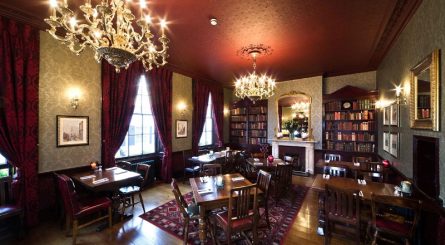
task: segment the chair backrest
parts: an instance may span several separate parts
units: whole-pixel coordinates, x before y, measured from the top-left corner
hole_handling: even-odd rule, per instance
[[[342,167],[330,166],[324,166],[323,171],[324,174],[329,174],[331,176],[342,177],[346,177],[347,175],[347,169]]]
[[[228,150],[230,151],[226,151],[225,158],[225,163],[227,164],[234,165],[236,160],[236,155],[234,151]]]
[[[189,160],[193,155],[193,151],[191,150],[184,150],[183,152],[182,150],[182,155],[184,167],[186,167],[190,165],[190,161]]]
[[[260,152],[252,152],[251,155],[252,158],[265,158],[265,154]]]
[[[0,179],[0,207],[1,205],[12,204],[13,202],[12,183],[12,177],[8,176],[9,177],[4,177]]]
[[[292,182],[292,165],[288,164],[285,164],[281,165],[277,165],[274,175],[274,178],[277,182],[280,187],[284,187],[286,188],[291,186]]]
[[[267,200],[269,193],[269,189],[271,181],[272,175],[269,173],[263,170],[259,170],[256,183],[258,188],[264,193],[262,194],[266,197],[266,201]]]
[[[57,174],[58,184],[59,189],[62,199],[63,199],[64,209],[67,215],[71,216],[71,217],[80,210],[80,207],[78,201],[78,197],[77,193],[75,189],[75,185],[71,178],[63,174]]]
[[[142,163],[138,163],[136,168],[136,172],[140,173],[143,179],[140,184],[141,187],[144,187],[149,180],[149,174],[150,168],[151,166],[147,164]]]
[[[352,161],[355,162],[363,163],[366,162],[370,162],[372,161],[372,157],[354,156],[356,157],[352,157]]]
[[[121,168],[129,171],[134,171],[134,168],[132,163],[127,161],[119,161],[115,163],[117,164],[116,165]]]
[[[171,182],[172,187],[172,191],[175,197],[175,199],[177,206],[182,214],[184,218],[189,216],[186,210],[187,208],[187,204],[184,199],[178,187],[175,179],[172,179],[172,184]],[[174,182],[176,183],[173,183]],[[174,186],[176,187],[173,187]]]
[[[339,219],[355,219],[359,220],[360,216],[360,203],[359,190],[339,188],[336,188],[326,183],[325,188],[325,213],[326,217],[331,217],[335,216],[342,217]]]
[[[222,168],[221,164],[204,164],[202,168],[201,175],[204,176],[213,176],[217,175],[222,174]]]
[[[341,161],[341,155],[339,154],[330,154],[326,153],[325,155],[324,153],[324,160],[327,161]]]
[[[245,218],[251,217],[257,215],[257,185],[255,184],[234,188],[230,190],[228,213],[229,227],[232,221]]]
[[[376,195],[372,194],[371,197],[372,219],[372,225],[375,229],[377,227],[376,220],[379,216],[379,219],[384,219],[395,220],[396,217],[401,217],[401,219],[398,219],[399,223],[409,226],[409,230],[408,237],[411,238],[414,234],[419,221],[420,214],[422,203],[420,200],[416,200],[402,197],[390,196]],[[396,231],[392,231],[397,235],[401,235]],[[391,231],[386,229],[387,233]]]

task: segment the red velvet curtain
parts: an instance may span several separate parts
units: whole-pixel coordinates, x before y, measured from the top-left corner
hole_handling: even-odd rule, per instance
[[[164,68],[155,68],[147,73],[147,86],[151,101],[152,111],[159,138],[163,146],[164,153],[161,170],[161,177],[166,182],[170,182],[172,177],[172,72]]]
[[[37,224],[39,211],[38,202],[38,180],[37,176],[38,168],[38,93],[39,71],[39,31],[27,25],[17,23],[0,16],[0,153],[14,166],[18,168],[18,179],[19,183],[17,196],[19,197],[18,203],[24,208],[26,224],[30,226]]]
[[[214,85],[211,90],[213,109],[213,119],[215,126],[217,140],[216,144],[221,147],[222,145],[223,147],[224,139],[223,131],[224,125],[224,97],[223,88],[219,86],[215,85]]]
[[[135,100],[138,89],[138,81],[143,72],[142,66],[140,62],[135,62],[130,65],[128,69],[121,69],[120,73],[116,73],[114,66],[111,65],[104,61],[102,63],[102,164],[106,167],[110,167],[115,165],[115,155],[124,140],[128,130],[135,106]]]
[[[199,80],[193,80],[193,101],[194,109],[193,107],[192,134],[192,150],[195,155],[198,153],[199,147],[199,143],[204,127],[206,116],[206,111],[208,103],[210,91],[210,88],[207,83],[203,82]]]

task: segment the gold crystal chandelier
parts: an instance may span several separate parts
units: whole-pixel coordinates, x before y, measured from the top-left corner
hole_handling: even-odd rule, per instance
[[[254,102],[258,100],[266,99],[274,95],[275,83],[274,79],[265,74],[260,75],[256,73],[256,59],[261,56],[270,55],[272,51],[271,47],[260,44],[258,45],[251,45],[243,48],[237,52],[240,57],[246,57],[253,60],[253,72],[245,76],[238,78],[235,83],[235,95],[240,98],[248,98]]]
[[[50,17],[44,21],[52,27],[47,31],[56,39],[67,45],[71,51],[77,54],[81,53],[87,46],[91,47],[95,52],[95,58],[99,63],[102,58],[115,67],[117,72],[122,68],[128,68],[129,65],[136,60],[141,60],[146,70],[151,70],[154,65],[158,67],[166,64],[167,53],[169,40],[165,35],[166,21],[161,19],[155,24],[159,24],[161,28],[161,34],[155,43],[155,35],[150,31],[153,27],[154,23],[150,15],[145,15],[144,10],[146,6],[145,0],[140,0],[140,17],[135,21],[136,25],[132,22],[137,18],[132,13],[129,7],[129,0],[103,0],[94,7],[91,4],[91,0],[87,0],[85,4],[80,6],[80,10],[83,12],[84,22],[77,21],[74,11],[68,8],[68,0],[61,1],[55,0],[50,0],[50,4],[53,9]],[[137,32],[133,26],[138,26],[141,32]]]

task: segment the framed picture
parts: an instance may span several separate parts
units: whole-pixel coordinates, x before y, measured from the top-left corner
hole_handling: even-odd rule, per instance
[[[390,154],[397,158],[398,156],[398,152],[399,134],[397,133],[391,133],[390,136]]]
[[[69,116],[57,115],[57,147],[72,146],[89,145],[89,116]]]
[[[391,111],[390,107],[387,107],[383,108],[383,125],[389,125],[390,123],[390,117]]]
[[[391,114],[390,119],[390,125],[398,126],[399,122],[399,105],[397,104],[392,104],[390,107]]]
[[[187,137],[188,127],[188,121],[186,120],[176,120],[176,138],[185,138]]]
[[[389,132],[383,132],[383,150],[389,153],[390,151],[390,136]]]

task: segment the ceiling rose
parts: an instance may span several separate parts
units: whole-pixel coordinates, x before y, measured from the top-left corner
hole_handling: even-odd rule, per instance
[[[166,21],[160,18],[155,22],[151,16],[145,13],[148,12],[145,0],[140,0],[140,15],[137,19],[128,6],[131,1],[125,0],[103,0],[94,7],[91,4],[91,0],[86,0],[85,4],[80,6],[80,10],[83,14],[85,20],[77,20],[75,12],[80,12],[69,9],[68,0],[61,1],[55,0],[50,0],[50,5],[52,8],[52,15],[44,21],[52,27],[48,31],[54,38],[67,45],[71,51],[77,54],[81,53],[87,46],[91,47],[95,52],[95,58],[99,63],[102,58],[106,60],[115,67],[117,72],[122,68],[128,68],[129,65],[136,60],[141,60],[146,70],[151,70],[154,64],[157,68],[166,64],[167,53],[169,40],[165,35]],[[155,25],[159,25],[161,29],[161,34],[151,32]],[[138,31],[134,29],[134,25],[138,27]],[[155,36],[158,36],[157,41],[155,41]]]

